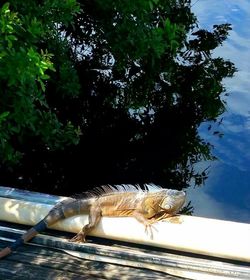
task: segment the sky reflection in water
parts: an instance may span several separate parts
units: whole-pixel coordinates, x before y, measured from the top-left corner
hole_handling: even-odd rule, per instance
[[[200,1],[193,0],[193,11],[197,16],[199,21],[200,27],[211,30],[213,24],[231,23],[233,28],[228,39],[223,46],[217,49],[214,53],[215,56],[220,56],[235,63],[238,71],[232,79],[226,79],[224,83],[230,95],[225,99],[227,103],[227,112],[223,114],[223,123],[219,126],[219,130],[225,135],[220,139],[208,133],[207,126],[201,127],[201,132],[202,137],[214,145],[214,154],[218,157],[217,161],[210,163],[210,172],[209,177],[204,187],[197,189],[190,189],[188,192],[189,196],[195,209],[194,215],[222,219],[231,220],[250,223],[250,28],[250,0],[198,0]],[[199,168],[205,167],[209,164],[206,164]]]

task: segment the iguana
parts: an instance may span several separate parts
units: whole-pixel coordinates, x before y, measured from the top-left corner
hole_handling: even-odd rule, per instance
[[[103,186],[95,189],[84,199],[69,199],[59,203],[53,208],[49,212],[46,217],[25,233],[9,247],[7,247],[0,251],[0,258],[5,257],[18,247],[31,239],[36,235],[57,222],[68,217],[85,213],[89,214],[89,222],[81,230],[77,235],[70,240],[74,242],[85,242],[85,237],[98,223],[102,216],[123,217],[133,217],[145,226],[146,231],[150,230],[152,234],[151,226],[155,222],[175,215],[182,207],[185,201],[185,192],[169,189],[164,189],[153,184],[146,184],[143,189],[138,186],[130,185]]]

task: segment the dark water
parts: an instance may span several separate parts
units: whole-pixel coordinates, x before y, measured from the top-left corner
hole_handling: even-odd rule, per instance
[[[207,131],[207,125],[200,128],[200,132],[202,136],[214,145],[214,153],[218,159],[217,161],[210,163],[210,172],[209,177],[204,187],[197,189],[189,190],[189,196],[195,209],[194,215],[244,222],[250,222],[250,28],[250,0],[201,0],[197,1],[193,1],[193,11],[198,17],[201,28],[206,28],[211,29],[212,24],[231,23],[233,29],[226,43],[215,51],[214,55],[230,59],[237,67],[238,71],[232,79],[223,81],[230,95],[226,98],[227,106],[227,111],[223,115],[223,122],[218,128],[224,135],[222,138],[216,137]],[[208,166],[207,163],[202,166]]]

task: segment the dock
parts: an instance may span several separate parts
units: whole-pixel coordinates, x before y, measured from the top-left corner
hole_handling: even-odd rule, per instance
[[[0,260],[0,279],[108,279],[137,279],[141,277],[145,279],[200,279],[205,280],[228,279],[250,279],[250,261],[248,261],[248,253],[249,240],[248,229],[250,225],[237,223],[225,223],[235,227],[239,224],[246,232],[241,232],[241,237],[248,236],[244,250],[237,248],[235,260],[229,248],[217,256],[212,247],[208,254],[204,251],[206,243],[197,250],[197,241],[190,239],[191,234],[183,231],[186,217],[180,217],[183,223],[169,222],[161,223],[157,228],[160,232],[155,234],[154,240],[148,240],[140,224],[132,230],[137,230],[137,236],[131,236],[134,232],[130,232],[131,223],[138,223],[128,218],[123,219],[119,218],[104,219],[93,235],[89,236],[86,243],[73,243],[68,241],[80,228],[87,217],[75,217],[39,235],[4,259]],[[64,198],[50,195],[30,192],[10,188],[0,187],[0,248],[8,246],[24,233],[30,226],[40,220],[46,212],[56,203]],[[182,239],[190,238],[181,244],[173,244],[179,240],[171,237],[171,230],[181,229]],[[120,234],[117,230],[111,233],[106,229],[120,224],[124,224]],[[226,221],[215,220],[214,225],[218,225]],[[193,222],[197,222],[200,218],[193,217]],[[225,242],[220,248],[227,247]],[[211,244],[211,240],[207,240],[207,244]],[[232,251],[236,245],[232,243]],[[186,242],[191,249],[186,248]],[[214,221],[208,220],[209,225]],[[201,237],[199,241],[206,240]],[[127,228],[125,234],[123,228]],[[233,233],[238,231],[234,228]],[[194,249],[192,250],[192,241]]]

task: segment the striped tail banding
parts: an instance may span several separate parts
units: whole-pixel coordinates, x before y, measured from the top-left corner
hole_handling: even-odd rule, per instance
[[[74,199],[69,199],[59,203],[53,208],[51,210],[45,218],[39,222],[33,227],[31,228],[25,233],[17,240],[11,245],[7,247],[0,251],[0,259],[8,255],[22,245],[30,240],[39,233],[43,231],[48,227],[60,220],[66,218],[65,213],[69,212],[69,216],[75,215],[78,211],[75,211],[76,206],[80,205],[79,201],[77,201]]]
[[[10,246],[8,247],[6,247],[0,251],[0,259],[8,255],[28,241],[30,240],[40,232],[46,229],[47,227],[45,220],[40,221],[40,222],[30,229],[25,233]]]

